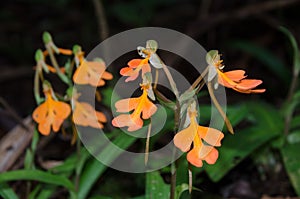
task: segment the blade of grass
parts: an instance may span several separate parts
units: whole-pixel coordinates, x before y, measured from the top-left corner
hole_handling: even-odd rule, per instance
[[[19,198],[13,190],[5,183],[1,183],[0,186],[0,196],[4,199],[19,199]]]
[[[74,189],[72,182],[65,177],[54,175],[50,173],[38,170],[16,170],[14,171],[10,171],[5,173],[1,173],[0,176],[0,182],[5,182],[19,180],[33,180],[46,183],[55,185],[62,186],[66,187],[68,190],[73,191]]]

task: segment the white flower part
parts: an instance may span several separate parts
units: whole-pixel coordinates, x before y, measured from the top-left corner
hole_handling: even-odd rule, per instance
[[[218,84],[217,80],[214,84],[214,89],[217,90],[219,86],[219,82]]]
[[[225,65],[222,65],[218,67],[220,68],[218,69],[223,70],[225,66]]]
[[[152,76],[151,72],[148,72],[144,74],[143,79],[143,85],[148,85],[149,88],[147,90],[148,96],[151,100],[155,101],[156,100],[152,87]]]
[[[146,54],[146,48],[139,46],[137,48],[138,53],[141,57],[145,58],[149,55]]]
[[[217,74],[217,70],[214,65],[209,65],[208,68],[209,66],[208,77],[208,82],[212,81]]]
[[[163,67],[163,65],[160,59],[156,53],[152,53],[149,60],[150,64],[154,67],[158,69],[164,68]]]

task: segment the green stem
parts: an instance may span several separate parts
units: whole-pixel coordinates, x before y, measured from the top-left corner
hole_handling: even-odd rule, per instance
[[[286,104],[290,104],[294,95],[295,91],[297,87],[298,79],[298,74],[296,73],[294,73],[290,88],[289,87],[289,92],[286,100]],[[287,135],[288,135],[290,128],[290,123],[293,115],[293,111],[289,111],[291,112],[285,117],[285,119],[284,134]]]
[[[81,157],[81,143],[79,138],[77,135],[76,146],[77,161],[77,165],[80,165]],[[78,167],[76,167],[76,171],[75,184],[75,191],[77,194],[79,190],[80,174],[80,168]]]
[[[211,82],[207,82],[209,83],[207,85],[208,89],[211,99],[216,107],[220,114],[223,118],[227,127],[228,131],[232,134],[234,134],[233,128],[229,120],[226,115],[223,111],[221,106],[217,100],[214,94],[213,88],[212,87]]]
[[[45,45],[47,50],[48,51],[51,62],[56,71],[58,75],[62,81],[70,86],[73,84],[71,82],[66,75],[62,73],[56,59],[50,46],[49,45]]]
[[[177,166],[178,168],[178,159],[174,160],[176,161],[172,161],[171,168],[171,178],[170,195],[170,199],[174,199],[175,198],[176,186]],[[176,100],[176,107],[174,117],[175,124],[174,127],[174,132],[176,132],[178,131],[180,116],[180,104],[178,100]],[[174,148],[173,151],[173,159],[175,158],[176,154],[176,148]]]
[[[40,104],[42,100],[41,101],[40,93],[40,89],[39,78],[39,74],[41,70],[40,71],[40,67],[38,64],[35,72],[34,83],[34,93],[35,99],[37,104]]]

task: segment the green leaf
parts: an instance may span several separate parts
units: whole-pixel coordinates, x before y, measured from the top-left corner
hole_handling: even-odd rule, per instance
[[[78,197],[80,199],[85,199],[94,184],[107,168],[106,165],[103,164],[96,159],[94,159],[86,163],[85,169],[84,168],[80,179]],[[113,140],[113,143],[119,147],[123,149],[126,149],[138,138],[130,136],[124,133],[121,130],[117,129],[115,131],[120,132],[117,134],[119,134],[117,138]],[[106,163],[110,163],[114,161],[121,153],[120,151],[115,151],[114,147],[110,145],[107,146],[109,147],[106,147],[101,151],[100,156],[104,156],[105,158],[104,162],[105,161]]]
[[[32,190],[28,197],[28,199],[33,199],[37,198],[37,195],[41,189],[41,185],[40,184],[36,186],[33,191]]]
[[[295,131],[291,132],[290,132],[288,136],[287,135],[287,140],[289,144],[293,144],[298,143],[300,142],[300,130]]]
[[[19,199],[19,198],[13,190],[5,183],[1,183],[0,186],[0,196],[4,199]]]
[[[177,185],[176,188],[176,197],[174,198],[179,199],[180,199],[181,196],[183,192],[187,191],[189,189],[189,185],[187,184],[180,184],[182,185]]]
[[[16,170],[14,171],[10,171],[5,173],[1,173],[0,176],[0,183],[3,182],[19,180],[33,180],[46,183],[65,187],[69,190],[73,191],[74,189],[74,187],[70,180],[66,178],[61,176],[51,174],[51,173],[46,172],[38,170]]]
[[[274,131],[281,132],[284,126],[284,120],[279,111],[274,107],[273,107],[266,103],[260,102],[250,102],[245,104],[248,107],[249,113],[248,115],[253,117],[257,125],[259,125],[266,129]]]
[[[294,76],[298,76],[300,69],[300,57],[299,50],[296,39],[294,37],[290,31],[284,27],[280,26],[282,27],[279,27],[279,30],[285,34],[288,38],[289,39],[293,49],[293,64],[294,68],[293,70]]]
[[[253,128],[248,128],[244,130],[236,132],[233,136],[227,136],[224,140],[222,145],[219,150],[219,157],[215,165],[208,165],[204,168],[212,181],[216,182],[220,180],[224,176],[233,168],[246,157],[251,154],[254,150],[261,146],[265,143],[278,135],[275,131],[270,132],[270,131],[263,129],[259,127],[251,127]]]
[[[146,174],[146,195],[145,199],[149,199],[164,198],[169,198],[170,196],[170,185],[165,184],[159,172],[157,171],[153,171],[155,172],[150,172]]]
[[[280,59],[269,51],[262,47],[250,42],[240,40],[236,40],[229,43],[228,45],[232,48],[244,51],[250,54],[255,57],[260,61],[270,70],[287,84],[289,83],[290,76],[290,71],[288,70]]]
[[[57,187],[54,185],[46,185],[48,186],[43,186],[43,188],[39,194],[36,198],[39,199],[49,199],[54,192],[55,192]]]
[[[207,165],[205,169],[211,179],[216,182],[218,181],[240,162],[258,148],[279,135],[282,130],[283,126],[283,121],[278,112],[273,108],[263,103],[254,103],[247,103],[246,105],[249,111],[249,115],[250,115],[255,119],[256,125],[236,132],[233,136],[226,136],[219,150],[219,158],[215,165]]]
[[[283,159],[284,165],[289,177],[292,184],[298,196],[300,196],[300,171],[299,167],[300,163],[299,155],[300,147],[299,143],[295,144],[287,144],[283,147],[281,148],[281,152]]]
[[[300,115],[293,117],[291,123],[291,129],[295,128],[299,128],[300,126]]]

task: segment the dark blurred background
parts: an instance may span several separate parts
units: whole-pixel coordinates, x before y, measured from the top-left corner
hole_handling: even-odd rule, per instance
[[[218,49],[222,54],[228,70],[239,68],[247,69],[249,77],[264,79],[264,87],[268,89],[265,94],[258,96],[272,103],[279,103],[286,94],[290,79],[290,72],[292,61],[291,48],[286,38],[278,31],[277,27],[286,26],[298,40],[300,28],[299,23],[299,16],[300,0],[276,0],[272,1],[250,0],[241,1],[237,0],[224,1],[218,0],[204,0],[200,1],[192,0],[160,0],[144,1],[134,0],[128,1],[110,0],[100,1],[100,5],[94,0],[43,0],[13,0],[11,1],[1,1],[0,16],[0,65],[1,69],[0,78],[0,96],[22,117],[30,114],[35,105],[33,98],[32,87],[34,60],[34,53],[37,48],[43,48],[42,33],[48,30],[54,37],[55,42],[59,47],[70,48],[75,44],[80,44],[87,53],[91,50],[104,38],[99,27],[99,12],[106,17],[107,29],[104,34],[110,36],[125,30],[138,27],[149,26],[163,27],[173,29],[189,35],[203,45],[207,50]],[[2,132],[7,131],[13,124],[7,116],[4,106],[0,110],[1,122],[0,126]],[[235,94],[229,98],[229,102],[250,97],[243,95]]]
[[[218,0],[153,0],[149,1],[135,0],[122,1],[116,0],[13,0],[10,1],[1,1],[0,6],[0,111],[0,137],[17,123],[11,116],[12,111],[23,117],[30,115],[35,106],[33,94],[34,56],[36,49],[40,48],[44,49],[42,39],[42,33],[47,30],[53,35],[55,43],[60,47],[71,49],[74,44],[80,44],[86,53],[92,50],[104,37],[113,35],[129,29],[147,26],[153,26],[174,29],[190,36],[197,41],[208,50],[217,48],[222,54],[227,70],[240,68],[246,70],[250,78],[263,79],[263,86],[268,91],[261,95],[244,95],[228,90],[228,102],[232,103],[250,99],[253,100],[260,99],[279,107],[286,97],[290,83],[293,57],[290,43],[284,35],[278,31],[278,26],[283,26],[290,30],[299,42],[300,33],[299,18],[300,0],[230,0],[226,1]],[[180,63],[174,63],[174,67],[185,74],[189,74],[186,68],[180,68]],[[101,29],[99,23],[104,20],[107,24],[107,30]],[[124,67],[128,59],[120,60],[118,67]],[[191,81],[197,77],[190,74]],[[5,101],[12,110],[5,106]],[[164,60],[167,64],[172,60]]]

